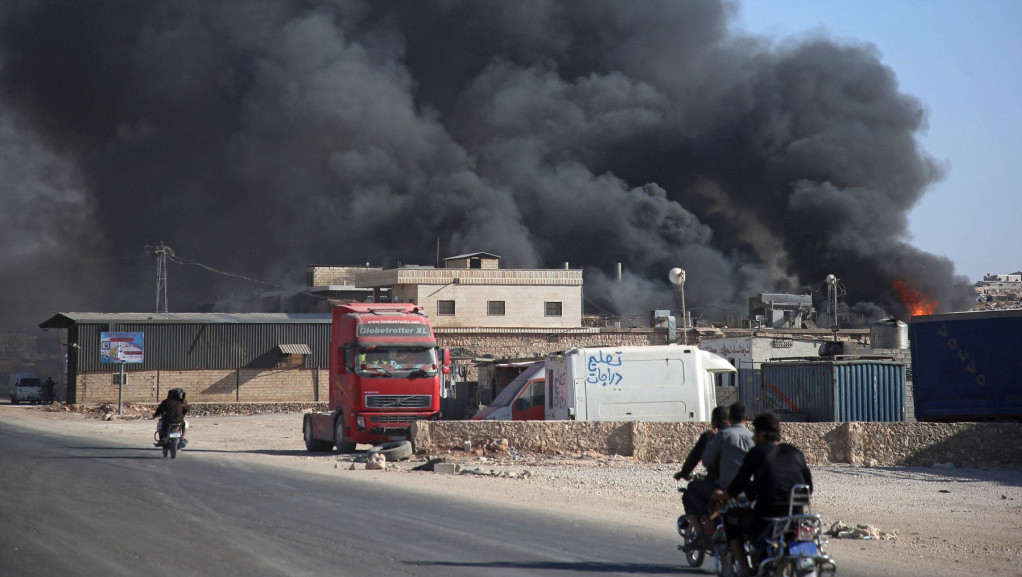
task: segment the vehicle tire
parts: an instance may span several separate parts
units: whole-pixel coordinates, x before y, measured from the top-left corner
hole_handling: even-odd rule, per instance
[[[10,403],[13,405],[19,404],[18,403],[19,401],[16,395],[11,395],[10,399]]]
[[[171,459],[176,459],[177,454],[178,450],[178,439],[168,439],[168,446]]]
[[[726,547],[721,549],[721,550],[715,559],[715,565],[714,569],[716,574],[720,577],[734,577],[736,573],[735,563],[731,551]]]
[[[404,441],[398,441],[379,444],[374,446],[367,453],[367,457],[375,453],[382,454],[388,462],[403,460],[410,458],[413,454],[412,444],[406,440]]]
[[[323,440],[314,438],[313,434],[314,430],[311,415],[305,414],[303,422],[303,434],[305,445],[308,451],[313,452],[328,452],[332,449],[332,444]]]
[[[168,444],[164,443],[162,446],[162,450],[163,458],[167,458],[169,454],[169,449]]]
[[[691,567],[701,567],[704,561],[705,555],[705,548],[699,548],[685,552],[686,560]],[[691,524],[685,524],[683,536],[683,540],[686,547],[698,539],[699,535],[698,529]]]
[[[345,424],[344,414],[342,413],[337,416],[335,422],[334,435],[335,445],[339,453],[351,453],[355,451],[357,444],[346,440],[344,423]]]

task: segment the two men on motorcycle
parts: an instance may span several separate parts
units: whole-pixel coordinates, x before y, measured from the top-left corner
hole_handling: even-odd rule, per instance
[[[711,498],[714,490],[718,488],[719,468],[716,463],[704,463],[707,473],[704,477],[692,479],[692,474],[702,459],[705,448],[718,432],[729,425],[727,408],[719,406],[714,408],[711,414],[711,428],[701,434],[696,444],[689,453],[680,471],[674,474],[674,479],[679,481],[683,479],[689,481],[682,500],[689,525],[699,529],[700,538],[695,542],[688,545],[686,550],[703,547],[712,535],[714,530],[714,524],[711,514]]]
[[[153,418],[161,418],[159,429],[159,434],[158,441],[154,444],[158,446],[162,445],[169,431],[174,424],[179,424],[182,430],[181,447],[183,448],[187,443],[183,436],[185,429],[185,416],[189,410],[189,406],[186,400],[186,392],[180,388],[175,388],[168,391],[168,396],[157,408],[154,414]]]
[[[769,413],[762,413],[753,420],[755,446],[748,452],[739,470],[725,490],[719,490],[713,494],[714,500],[723,501],[744,492],[750,502],[755,502],[751,507],[739,507],[726,517],[725,529],[734,558],[740,563],[738,576],[742,577],[753,574],[745,553],[744,544],[746,540],[752,542],[758,551],[762,551],[762,536],[770,526],[769,518],[787,516],[792,486],[805,483],[812,492],[812,477],[802,452],[792,445],[780,442],[781,437],[780,422],[776,415]]]

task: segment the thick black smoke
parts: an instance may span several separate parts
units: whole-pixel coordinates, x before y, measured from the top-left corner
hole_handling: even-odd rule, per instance
[[[0,285],[4,323],[33,325],[60,310],[147,311],[155,307],[155,262],[143,249],[162,240],[182,256],[214,267],[298,287],[305,264],[433,264],[439,237],[442,256],[481,250],[502,255],[506,267],[586,266],[586,295],[595,305],[624,315],[675,304],[665,272],[676,265],[687,269],[686,302],[694,309],[745,311],[748,296],[819,283],[829,273],[842,278],[851,303],[867,301],[905,318],[891,284],[901,278],[948,310],[967,306],[968,285],[948,260],[919,251],[907,242],[906,214],[942,172],[916,143],[925,121],[921,102],[898,91],[897,79],[872,49],[818,39],[781,47],[728,30],[731,3],[720,1],[312,2],[271,0],[9,1],[0,6]],[[168,288],[171,311],[190,310],[231,292],[255,290],[197,268],[170,266]],[[614,270],[619,261],[627,272],[619,283]]]

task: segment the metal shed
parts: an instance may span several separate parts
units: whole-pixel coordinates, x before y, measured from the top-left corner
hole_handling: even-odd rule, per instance
[[[301,369],[327,369],[331,314],[234,313],[59,313],[39,325],[43,329],[67,329],[67,366],[68,400],[73,403],[76,397],[74,387],[80,373],[115,371],[113,364],[100,362],[101,332],[138,332],[144,335],[144,362],[124,364],[125,371],[183,371],[261,369],[273,369],[286,360],[293,368],[295,355],[305,355]]]

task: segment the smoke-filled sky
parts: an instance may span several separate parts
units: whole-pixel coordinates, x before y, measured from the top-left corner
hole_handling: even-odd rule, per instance
[[[144,248],[164,241],[182,258],[286,286],[302,286],[305,264],[433,264],[440,257],[479,250],[502,255],[504,268],[584,266],[587,299],[602,310],[639,315],[677,305],[666,272],[677,265],[687,270],[686,303],[696,311],[747,310],[749,297],[760,292],[796,292],[835,273],[859,310],[908,317],[892,286],[900,279],[947,311],[969,306],[968,283],[950,261],[913,247],[907,235],[907,215],[945,171],[918,143],[928,119],[923,101],[900,90],[896,75],[870,47],[817,38],[778,46],[730,28],[736,9],[730,2],[500,1],[287,2],[279,0],[9,1],[0,6],[0,287],[0,323],[33,326],[59,311],[146,311],[155,309],[155,261]],[[226,294],[259,289],[197,267],[170,264],[167,275],[170,311],[187,311]],[[616,262],[626,271],[617,282]]]

